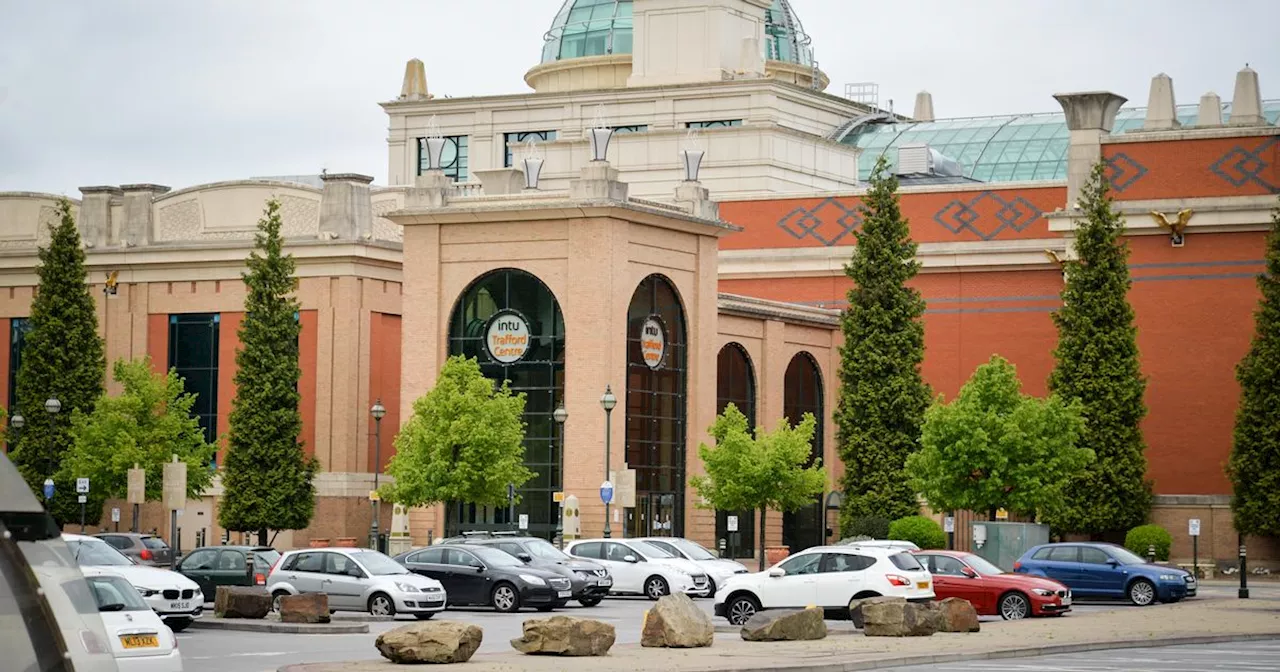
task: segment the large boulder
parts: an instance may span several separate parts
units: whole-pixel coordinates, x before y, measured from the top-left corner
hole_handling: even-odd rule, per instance
[[[950,597],[933,604],[941,617],[940,632],[979,632],[980,624],[976,610],[969,601],[961,598]]]
[[[901,637],[910,636],[929,636],[938,630],[941,620],[940,612],[925,605],[902,601],[882,601],[865,603],[861,605],[864,635],[869,636]]]
[[[645,612],[641,636],[641,646],[646,647],[690,648],[711,646],[714,636],[714,628],[710,615],[697,606],[688,596],[682,593],[660,597],[652,608]]]
[[[546,619],[529,619],[524,621],[522,638],[511,640],[511,645],[518,651],[528,654],[571,656],[605,656],[616,640],[615,626],[596,620],[564,616],[554,616]]]
[[[864,621],[863,610],[866,604],[885,603],[906,604],[906,599],[899,597],[873,597],[851,600],[849,606],[850,617],[855,628],[862,629],[864,626]]]
[[[742,627],[740,633],[743,640],[750,641],[795,641],[824,639],[827,635],[827,629],[824,619],[824,610],[817,607],[810,607],[805,609],[796,609],[761,611],[752,616]]]
[[[305,593],[297,595],[282,596],[279,603],[280,621],[287,623],[330,623],[330,615],[327,594],[321,593]]]
[[[483,633],[480,627],[470,624],[446,621],[432,621],[410,624],[383,633],[376,638],[376,647],[383,656],[395,663],[459,663],[468,661],[482,643]]]
[[[220,586],[216,589],[214,615],[220,618],[262,619],[270,612],[272,604],[272,597],[264,587],[248,587]]]

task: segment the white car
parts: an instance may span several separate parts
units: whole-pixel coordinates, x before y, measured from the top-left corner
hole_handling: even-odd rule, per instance
[[[708,577],[691,561],[674,557],[666,551],[646,542],[635,539],[592,539],[574,541],[564,549],[568,554],[598,562],[606,567],[613,580],[612,594],[640,594],[655,600],[664,595],[680,592],[696,596],[708,596]]]
[[[692,561],[707,574],[709,579],[708,594],[712,595],[732,576],[749,573],[748,568],[736,561],[719,558],[701,545],[688,539],[669,537],[649,537],[641,539],[660,548],[677,557]]]
[[[715,595],[714,612],[734,625],[741,625],[760,610],[780,608],[803,608],[814,605],[822,607],[829,617],[847,618],[851,600],[881,596],[902,597],[912,601],[926,601],[934,598],[932,575],[910,553],[876,546],[843,545],[811,548],[790,556],[764,572],[746,574],[730,578]]]
[[[868,539],[841,541],[836,545],[854,545],[866,547],[879,547],[889,549],[893,549],[911,551],[917,551],[921,550],[915,543],[903,540],[882,540]]]
[[[63,534],[62,538],[67,544],[76,562],[81,568],[94,567],[123,577],[131,583],[149,607],[162,618],[165,624],[175,632],[180,632],[202,615],[205,598],[197,584],[179,573],[161,568],[137,565],[109,544],[98,538],[74,534]]]
[[[121,672],[182,672],[183,668],[176,635],[143,600],[136,589],[124,578],[101,568],[85,567],[82,571],[94,597],[110,643],[111,651]]]
[[[412,614],[420,620],[427,620],[445,608],[447,600],[446,590],[438,580],[416,574],[382,553],[372,549],[335,547],[331,548],[294,550],[284,554],[271,569],[266,580],[268,589],[273,597],[273,608],[278,611],[280,599],[285,596],[307,593],[327,593],[329,608],[334,611],[365,611],[376,616],[394,616],[399,613]],[[483,580],[468,566],[471,576],[459,579],[475,583]]]

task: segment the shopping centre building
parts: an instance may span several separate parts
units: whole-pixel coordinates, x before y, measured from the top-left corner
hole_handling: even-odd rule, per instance
[[[839,315],[849,283],[841,268],[852,252],[867,176],[882,155],[896,174],[923,270],[914,283],[927,300],[925,376],[936,394],[950,396],[994,352],[1015,362],[1027,392],[1044,395],[1057,335],[1050,314],[1061,306],[1062,264],[1071,260],[1076,194],[1095,161],[1105,161],[1118,208],[1124,215],[1149,412],[1143,426],[1157,502],[1151,518],[1175,532],[1175,556],[1190,555],[1187,519],[1202,520],[1202,552],[1224,560],[1235,555],[1225,464],[1239,392],[1233,368],[1249,347],[1269,216],[1280,192],[1280,101],[1263,101],[1255,71],[1221,74],[1229,100],[1210,94],[1179,105],[1170,78],[1155,76],[1142,108],[1111,92],[1044,93],[1046,113],[935,120],[931,98],[922,92],[910,116],[883,109],[867,97],[832,95],[793,7],[785,0],[568,0],[552,20],[540,61],[524,75],[531,92],[455,99],[429,93],[426,72],[448,65],[409,61],[399,95],[386,102],[389,187],[352,173],[214,183],[177,189],[151,184],[85,186],[73,206],[82,232],[109,359],[147,356],[183,375],[210,438],[226,435],[245,289],[240,277],[265,200],[278,198],[300,281],[303,441],[323,466],[313,526],[277,538],[279,548],[367,535],[373,474],[393,455],[392,436],[451,354],[476,356],[487,374],[527,394],[526,461],[537,476],[520,489],[515,511],[457,503],[409,512],[414,543],[465,529],[508,529],[525,515],[532,533],[551,536],[559,519],[556,492],[579,498],[582,534],[599,535],[606,521],[598,490],[608,471],[619,492],[610,522],[614,535],[684,535],[710,545],[727,536],[728,513],[705,509],[688,483],[713,417],[730,401],[765,428],[810,412],[819,418],[813,454],[828,466],[828,492],[807,510],[767,517],[766,543],[800,549],[826,540],[842,472],[832,418],[837,392]],[[0,358],[0,406],[38,407],[13,395],[38,258],[58,196],[6,191],[0,201],[0,334],[11,354]],[[219,537],[216,487],[184,511],[183,545]],[[737,512],[741,547],[757,541],[751,512]],[[158,505],[147,505],[142,527],[166,529]],[[387,409],[379,435],[368,409],[379,399]],[[618,401],[609,414],[600,405],[607,388]],[[391,528],[391,505],[383,503],[380,529]],[[102,291],[111,273],[119,278],[114,294]]]

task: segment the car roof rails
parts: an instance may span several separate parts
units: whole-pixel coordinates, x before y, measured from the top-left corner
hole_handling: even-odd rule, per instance
[[[491,533],[491,536],[496,537],[516,537],[527,536],[522,533],[518,531],[496,531]]]

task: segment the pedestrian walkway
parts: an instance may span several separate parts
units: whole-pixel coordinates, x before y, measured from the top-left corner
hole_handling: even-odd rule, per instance
[[[918,666],[890,668],[884,672],[1078,672],[1085,669],[1091,672],[1256,672],[1276,670],[1280,664],[1280,639],[1263,641],[1125,649],[998,660],[990,660]]]

